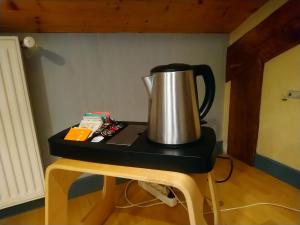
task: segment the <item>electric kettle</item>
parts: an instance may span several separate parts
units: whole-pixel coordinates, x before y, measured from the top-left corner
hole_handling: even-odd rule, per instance
[[[179,64],[175,64],[163,65],[152,68],[150,76],[143,77],[149,97],[148,120],[148,127],[147,136],[151,141],[162,144],[173,145],[185,144],[196,141],[201,138],[201,130],[200,121],[203,119],[210,109],[212,105],[215,93],[215,80],[211,68],[207,65],[195,65]],[[200,107],[198,105],[198,97],[196,79],[197,76],[202,76],[205,84],[205,94],[204,99]]]

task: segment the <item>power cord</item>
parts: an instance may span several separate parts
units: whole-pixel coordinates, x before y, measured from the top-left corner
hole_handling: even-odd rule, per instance
[[[160,199],[155,198],[145,201],[137,203],[134,203],[129,200],[128,196],[128,192],[129,186],[136,180],[130,180],[126,185],[124,193],[124,196],[128,204],[129,205],[121,206],[114,206],[117,208],[123,209],[135,207],[140,207],[142,208],[154,206],[163,204],[165,203],[159,200]],[[235,207],[229,208],[219,209],[219,212],[223,212],[241,209],[257,206],[263,205],[267,205],[281,208],[289,210],[295,212],[300,213],[300,210],[295,208],[290,207],[279,204],[274,203],[262,202],[258,202],[260,203],[255,203],[242,206]],[[170,190],[177,200],[186,211],[188,211],[186,204],[185,206],[185,201],[180,200],[178,196],[175,192],[172,187],[166,187]],[[212,211],[206,211],[208,212],[204,212],[204,214],[210,214],[214,212]],[[158,202],[154,202],[158,200],[160,201]]]
[[[126,185],[124,193],[125,200],[127,201],[128,205],[122,206],[114,206],[117,208],[123,209],[135,207],[145,208],[146,207],[150,207],[152,206],[164,204],[164,203],[157,198],[155,198],[145,201],[137,203],[134,203],[130,201],[127,194],[128,192],[129,186],[136,180],[130,180]],[[159,200],[159,202],[153,203],[151,203],[156,201]]]
[[[188,210],[186,204],[185,206],[185,201],[180,200],[179,198],[173,189],[174,188],[172,188],[168,186],[167,185],[168,190],[170,190],[173,195],[174,195],[176,199],[182,206],[187,212]]]
[[[219,210],[220,212],[224,212],[234,210],[247,208],[255,206],[266,205],[273,206],[286,209],[292,211],[299,213],[300,213],[300,210],[298,209],[293,208],[285,206],[280,204],[264,202],[259,202],[261,203],[255,203],[242,206],[235,207],[222,209]],[[208,212],[204,212],[204,214],[210,214],[214,212],[212,211],[206,211]]]
[[[230,179],[231,176],[233,171],[233,160],[230,156],[226,155],[218,155],[217,158],[226,159],[224,160],[229,160],[230,162],[230,169],[228,174],[226,178],[222,180],[217,180],[214,182],[218,183],[222,183],[225,182]]]
[[[124,193],[124,197],[128,204],[129,205],[121,206],[114,206],[117,208],[124,209],[128,208],[137,207],[144,208],[158,205],[165,204],[165,203],[161,201],[157,198],[155,198],[145,201],[137,203],[134,203],[129,200],[128,195],[128,190],[130,186],[135,180],[130,180],[126,185]],[[176,199],[187,212],[187,208],[185,204],[185,201],[180,200],[178,196],[175,192],[172,187],[167,186],[168,190],[173,194]],[[159,202],[153,203],[151,203],[156,201],[159,200]]]

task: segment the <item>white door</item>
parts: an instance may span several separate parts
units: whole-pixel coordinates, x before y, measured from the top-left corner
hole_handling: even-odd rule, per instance
[[[44,196],[44,185],[43,172],[39,150],[32,115],[23,67],[19,41],[17,37],[0,37],[0,209],[8,207],[36,199],[40,198]]]

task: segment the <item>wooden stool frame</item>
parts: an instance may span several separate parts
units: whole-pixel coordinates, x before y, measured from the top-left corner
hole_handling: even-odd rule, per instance
[[[204,198],[199,190],[195,181],[192,175],[178,172],[132,167],[88,162],[61,158],[49,166],[46,171],[45,185],[45,224],[68,224],[68,195],[69,189],[73,182],[83,173],[95,174],[104,176],[104,181],[101,199],[98,202],[82,220],[81,224],[103,224],[114,209],[115,177],[137,180],[156,183],[174,187],[181,191],[185,198],[188,210],[189,220],[191,225],[202,224],[207,224],[203,216],[203,210]],[[215,187],[212,172],[207,173],[208,183],[212,201],[212,206],[214,214],[214,224],[219,224],[219,215],[217,207],[217,201],[215,193]]]

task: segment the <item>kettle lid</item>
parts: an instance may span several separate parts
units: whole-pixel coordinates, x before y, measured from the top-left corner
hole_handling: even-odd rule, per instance
[[[171,72],[182,71],[191,70],[193,69],[191,65],[178,63],[172,63],[174,64],[163,65],[157,66],[150,70],[151,74],[153,73],[164,72]]]

